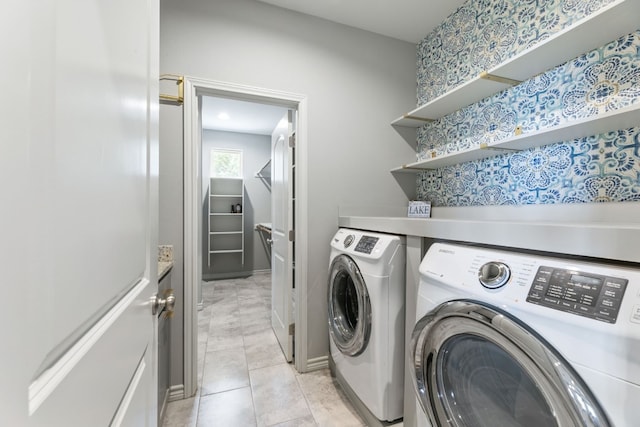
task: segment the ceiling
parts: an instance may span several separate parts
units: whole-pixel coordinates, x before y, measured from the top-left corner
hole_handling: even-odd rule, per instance
[[[204,96],[202,106],[202,128],[207,129],[254,134],[271,135],[277,124],[284,116],[287,111],[286,108],[224,98],[217,98]],[[220,114],[226,114],[226,118]]]
[[[258,1],[375,33],[416,44],[421,40],[467,0],[258,0]],[[202,110],[203,118],[203,128],[235,132],[269,135],[286,112],[285,108],[221,98],[204,97]],[[228,115],[228,119],[220,119],[218,115],[224,112]]]
[[[257,0],[259,1],[357,28],[416,44],[428,35],[436,26],[442,22],[467,0]]]

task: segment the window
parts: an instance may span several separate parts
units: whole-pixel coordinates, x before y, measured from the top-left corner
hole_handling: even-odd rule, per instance
[[[242,150],[220,149],[213,149],[211,152],[210,177],[223,178],[242,178],[243,176]]]

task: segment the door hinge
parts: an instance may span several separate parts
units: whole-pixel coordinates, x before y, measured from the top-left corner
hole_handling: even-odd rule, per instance
[[[289,147],[291,148],[295,148],[296,138],[295,133],[289,136]]]
[[[289,336],[295,336],[295,324],[293,323],[289,325]]]
[[[289,241],[291,242],[295,241],[295,230],[290,230],[289,233]]]

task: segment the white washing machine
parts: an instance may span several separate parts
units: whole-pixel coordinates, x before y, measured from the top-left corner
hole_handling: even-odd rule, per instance
[[[331,366],[339,383],[369,425],[401,419],[403,414],[404,366],[404,332],[405,268],[406,246],[404,237],[340,228],[331,241],[331,247],[328,292],[328,317],[329,321]]]
[[[603,264],[584,260],[535,255],[476,247],[436,243],[430,247],[421,264],[416,317],[410,348],[419,426],[460,426],[477,427],[514,426],[530,427],[549,426],[607,426],[628,427],[640,425],[640,269],[636,266]]]

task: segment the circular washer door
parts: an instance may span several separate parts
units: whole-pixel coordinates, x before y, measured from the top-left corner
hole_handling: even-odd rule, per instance
[[[605,414],[586,385],[565,359],[534,331],[509,314],[495,307],[477,301],[459,300],[441,304],[415,324],[411,342],[411,354],[415,373],[413,377],[416,394],[424,412],[434,426],[493,427],[498,426],[537,427],[600,427],[611,426]]]
[[[331,337],[337,348],[344,354],[348,356],[356,356],[362,353],[367,347],[371,331],[371,305],[366,285],[356,264],[349,256],[343,254],[336,257],[331,264],[328,287],[328,305],[329,329]]]

